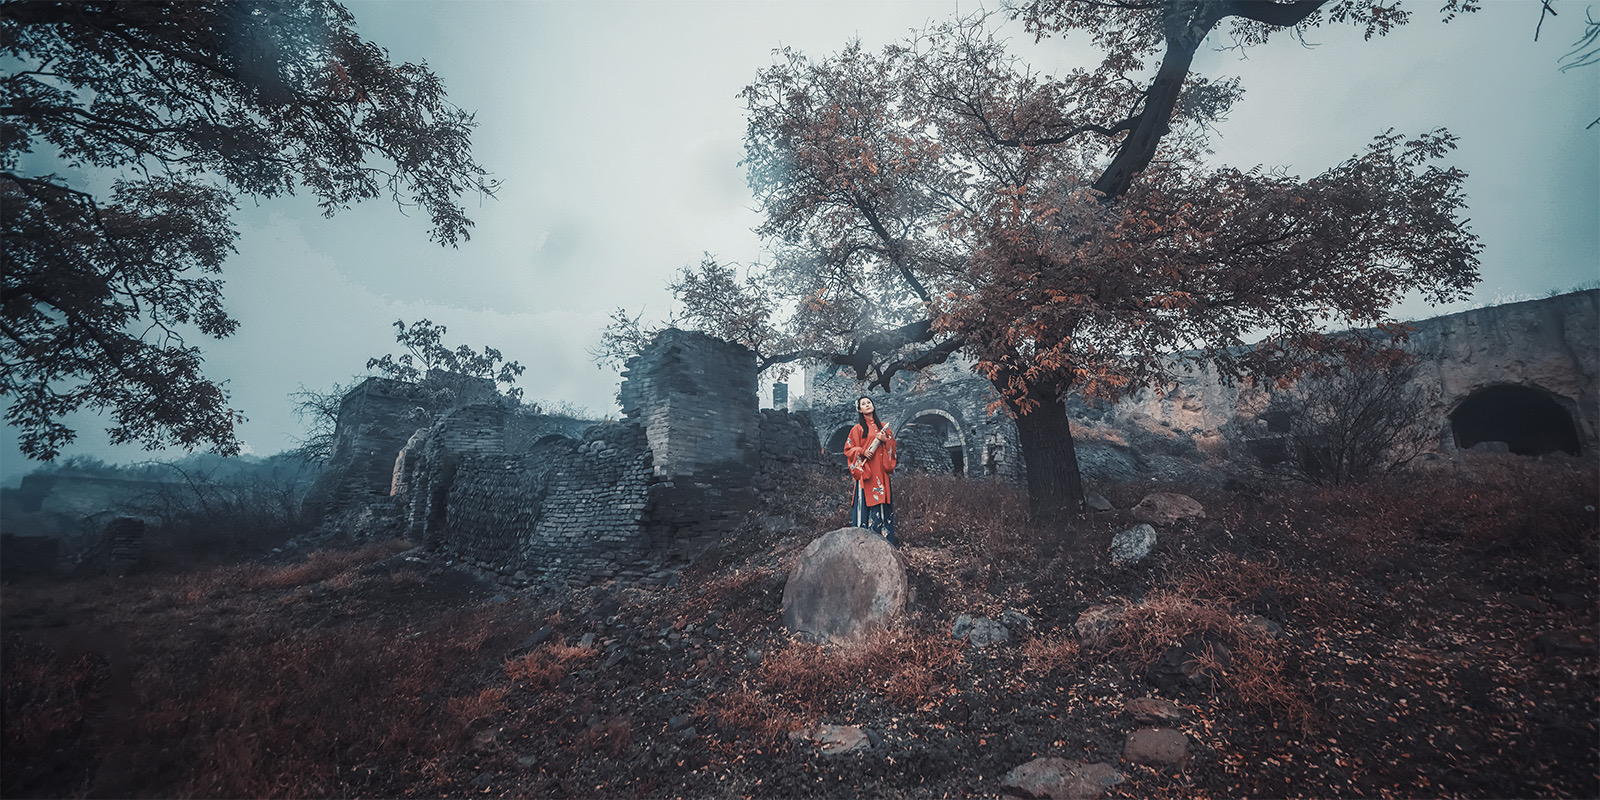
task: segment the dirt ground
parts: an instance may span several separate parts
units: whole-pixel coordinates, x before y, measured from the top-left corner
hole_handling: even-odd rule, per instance
[[[162,574],[8,585],[0,596],[4,681],[4,796],[920,797],[1001,795],[1005,773],[1042,755],[1107,763],[1125,776],[1104,797],[1600,797],[1600,654],[1596,653],[1599,479],[1593,460],[1476,455],[1466,462],[1343,490],[1233,482],[1226,489],[1140,484],[1100,487],[1118,510],[1043,523],[1029,519],[1020,495],[951,478],[906,478],[897,483],[897,514],[913,601],[899,627],[856,648],[828,649],[789,639],[779,615],[785,575],[812,538],[844,524],[843,487],[834,476],[798,479],[668,586],[520,594],[481,581],[395,541],[290,563],[249,562]],[[1187,491],[1205,506],[1206,517],[1162,528],[1154,554],[1134,568],[1110,564],[1110,537],[1133,523],[1127,510],[1150,490]],[[1157,769],[1123,759],[1128,734],[1144,726],[1124,705],[1144,696],[1175,702],[1189,746],[1185,764]],[[868,741],[861,751],[829,756],[789,735],[818,723],[861,727]],[[1000,620],[1012,611],[1012,639],[979,649],[949,636],[960,613]],[[1121,621],[1102,642],[1082,641],[1073,623],[1095,605],[1121,609]]]

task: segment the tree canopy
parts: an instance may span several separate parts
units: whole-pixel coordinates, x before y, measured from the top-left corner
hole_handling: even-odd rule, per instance
[[[1136,387],[1168,385],[1181,351],[1234,377],[1290,378],[1306,353],[1336,347],[1324,333],[1330,325],[1383,324],[1390,306],[1411,290],[1437,301],[1461,297],[1475,281],[1479,246],[1464,217],[1463,173],[1440,163],[1455,142],[1444,130],[1410,135],[1381,130],[1364,151],[1308,180],[1275,169],[1218,167],[1207,163],[1206,136],[1241,94],[1238,84],[1190,75],[1193,53],[1211,30],[1227,20],[1236,47],[1256,46],[1281,30],[1351,22],[1378,36],[1407,19],[1397,8],[1369,2],[1062,2],[1020,4],[1012,12],[1040,37],[1086,30],[1105,53],[1100,65],[1055,78],[1035,74],[979,22],[950,23],[873,54],[854,44],[820,60],[784,49],[743,93],[749,108],[746,160],[772,256],[743,283],[715,263],[684,271],[720,291],[679,294],[686,324],[729,333],[756,348],[764,366],[809,357],[852,367],[860,379],[887,389],[891,375],[966,352],[999,390],[1000,402],[1017,419],[1031,496],[1039,508],[1076,507],[1082,492],[1063,402],[1069,391],[1112,397]],[[752,310],[737,327],[728,325],[727,308]],[[1471,9],[1453,1],[1445,14]],[[1161,56],[1152,74],[1144,59]]]
[[[227,337],[238,325],[223,308],[220,271],[238,236],[229,219],[238,196],[271,197],[307,190],[329,216],[361,200],[382,197],[429,215],[433,240],[449,246],[469,237],[472,224],[458,200],[466,191],[492,195],[496,185],[469,152],[474,116],[448,102],[442,82],[425,64],[391,63],[386,50],[357,36],[351,13],[333,1],[201,2],[6,2],[0,5],[0,47],[15,69],[0,80],[0,196],[6,269],[0,292],[0,393],[9,403],[5,420],[21,431],[21,448],[29,457],[50,459],[76,435],[61,419],[79,408],[109,413],[111,441],[238,452],[233,426],[243,417],[229,405],[225,387],[202,374],[202,354],[185,336]]]

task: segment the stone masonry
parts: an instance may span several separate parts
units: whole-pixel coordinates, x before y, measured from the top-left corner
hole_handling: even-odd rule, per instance
[[[432,414],[433,424],[418,428],[411,404],[418,398],[403,385],[363,383],[347,397],[337,432],[345,447],[328,467],[319,507],[364,522],[368,529],[401,532],[443,557],[464,562],[514,585],[574,586],[610,580],[659,580],[741,521],[759,497],[789,471],[820,463],[821,448],[806,414],[757,409],[755,359],[748,349],[696,333],[668,330],[627,365],[621,392],[626,419],[595,424],[539,414],[499,399],[462,403]]]

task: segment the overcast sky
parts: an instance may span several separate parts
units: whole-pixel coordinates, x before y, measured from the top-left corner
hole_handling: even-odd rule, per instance
[[[495,346],[528,368],[521,382],[528,398],[573,402],[599,415],[615,415],[616,372],[597,369],[588,356],[611,312],[620,305],[659,319],[670,309],[667,279],[706,252],[744,264],[760,259],[763,245],[749,230],[759,223],[739,166],[746,120],[738,93],[783,45],[821,57],[857,36],[876,49],[933,20],[976,9],[977,0],[629,2],[415,2],[349,2],[363,36],[389,49],[393,61],[425,61],[444,81],[453,102],[478,114],[474,154],[503,184],[496,200],[466,199],[476,226],[471,241],[452,251],[428,242],[426,220],[376,200],[326,220],[305,197],[245,204],[235,219],[243,234],[225,272],[228,307],[241,324],[232,338],[203,343],[208,375],[223,380],[249,419],[239,431],[249,451],[264,455],[292,447],[300,429],[287,394],[300,385],[319,390],[363,374],[368,357],[396,351],[391,323],[426,318],[449,327],[448,342]],[[1245,93],[1214,141],[1217,164],[1281,166],[1307,177],[1348,158],[1389,127],[1408,134],[1445,126],[1462,140],[1450,163],[1467,171],[1471,224],[1484,243],[1481,284],[1472,303],[1439,309],[1408,301],[1396,316],[1422,318],[1478,305],[1546,295],[1600,278],[1600,126],[1584,130],[1600,113],[1600,66],[1560,72],[1558,60],[1581,34],[1585,6],[1563,0],[1534,43],[1540,5],[1532,0],[1488,0],[1483,11],[1443,25],[1430,2],[1408,2],[1414,21],[1385,38],[1363,43],[1359,29],[1324,28],[1309,35],[1310,49],[1285,36],[1245,53],[1209,51],[1195,59],[1198,73],[1242,77]],[[1048,40],[1038,45],[1018,31],[1013,49],[1047,73],[1093,62],[1081,43]],[[78,416],[79,441],[63,452],[123,462],[151,457],[136,447],[110,448],[95,418]],[[30,469],[8,428],[0,449],[6,484]]]

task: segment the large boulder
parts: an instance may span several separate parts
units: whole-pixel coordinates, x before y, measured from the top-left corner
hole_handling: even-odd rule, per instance
[[[1185,519],[1205,517],[1204,509],[1196,500],[1183,494],[1159,492],[1148,495],[1130,511],[1135,520],[1153,525],[1169,525]]]
[[[908,587],[904,565],[897,551],[880,535],[862,528],[848,527],[825,534],[808,545],[791,571],[784,592],[782,606],[784,625],[791,631],[815,640],[842,643],[857,641],[871,631],[885,627],[902,613],[907,599]]]

